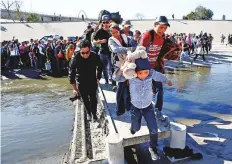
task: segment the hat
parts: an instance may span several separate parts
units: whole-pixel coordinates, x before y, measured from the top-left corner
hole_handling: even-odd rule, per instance
[[[170,27],[170,23],[169,25],[168,20],[165,16],[160,16],[156,21],[155,23],[164,24]]]
[[[110,21],[110,16],[108,15],[103,15],[102,17],[102,21],[106,20]]]
[[[113,28],[118,30],[119,32],[120,30],[120,29],[118,25],[114,23],[112,25],[111,23],[110,30],[114,29]]]
[[[123,26],[130,27],[128,26],[132,27],[132,25],[130,21],[131,20],[125,20],[122,24]]]
[[[135,71],[137,72],[143,70],[150,70],[151,68],[148,58],[143,59],[141,58],[137,59],[135,61],[136,66]]]

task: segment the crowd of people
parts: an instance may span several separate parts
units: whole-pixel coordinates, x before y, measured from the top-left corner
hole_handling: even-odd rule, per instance
[[[170,60],[186,60],[191,54],[195,54],[194,61],[201,54],[205,60],[204,54],[208,54],[212,47],[213,36],[202,31],[198,34],[165,34],[166,30],[170,27],[168,20],[165,16],[160,16],[155,22],[152,30],[148,30],[143,33],[138,30],[131,31],[132,25],[130,21],[124,21],[121,26],[111,18],[109,14],[101,15],[101,21],[93,29],[93,24],[88,24],[87,28],[84,33],[83,37],[78,37],[74,40],[65,40],[62,36],[58,39],[37,40],[24,41],[20,43],[16,39],[2,42],[1,48],[2,65],[6,69],[22,67],[33,67],[38,71],[45,70],[57,75],[64,73],[68,73],[68,79],[73,88],[74,95],[82,98],[87,112],[87,120],[92,120],[97,121],[97,87],[103,73],[106,85],[112,85],[112,90],[116,91],[116,111],[117,116],[121,116],[127,111],[131,111],[131,127],[130,131],[133,135],[140,129],[142,116],[146,120],[150,135],[150,146],[149,150],[153,160],[159,159],[157,148],[158,131],[156,122],[156,118],[161,121],[165,119],[162,113],[163,105],[163,82],[170,86],[173,84],[164,74],[165,72],[164,67],[165,59]],[[136,66],[134,70],[135,74],[134,78],[126,78],[122,72],[121,67],[126,62],[133,62]],[[139,46],[145,48],[139,51],[139,53],[147,55],[147,58],[139,58],[134,61],[130,61],[128,57],[128,51],[136,53]],[[152,105],[153,94],[157,96],[156,105]],[[154,113],[154,108],[156,113],[156,117]]]
[[[30,39],[30,41],[22,41],[21,43],[16,39],[8,41],[3,41],[1,44],[1,69],[6,70],[10,69],[25,68],[33,68],[39,72],[44,71],[53,75],[67,75],[68,71],[68,64],[70,60],[74,53],[76,47],[76,43],[82,38],[78,37],[74,40],[69,39],[65,39],[61,35],[59,39],[53,38],[52,37],[47,40]]]

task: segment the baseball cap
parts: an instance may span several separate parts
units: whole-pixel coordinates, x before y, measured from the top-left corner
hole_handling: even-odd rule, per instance
[[[120,29],[118,25],[114,23],[115,24],[111,24],[110,29],[111,31],[113,28],[118,30],[119,32],[120,30]]]
[[[160,16],[155,22],[155,23],[164,24],[170,27],[170,23],[169,25],[168,20],[166,17],[167,16]]]
[[[132,25],[130,21],[131,20],[125,20],[122,24],[123,26],[130,27],[128,26],[132,27]]]
[[[151,68],[148,58],[143,59],[141,58],[135,60],[136,67],[135,71],[137,72],[143,70],[150,70]]]
[[[110,16],[108,15],[103,15],[102,17],[102,21],[106,20],[110,21]]]

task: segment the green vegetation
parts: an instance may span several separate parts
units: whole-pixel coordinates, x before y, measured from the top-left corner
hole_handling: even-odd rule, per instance
[[[30,13],[28,16],[27,21],[30,22],[39,22],[40,20],[40,16],[39,15],[34,13]]]
[[[191,11],[190,13],[185,16],[183,16],[183,19],[188,20],[212,20],[213,15],[214,15],[213,11],[202,6],[198,6],[195,10],[196,11]]]

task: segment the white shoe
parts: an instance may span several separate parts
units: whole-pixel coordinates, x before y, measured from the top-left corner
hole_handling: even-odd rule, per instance
[[[155,161],[160,159],[160,157],[156,148],[153,148],[149,147],[149,151],[151,155],[152,160]]]
[[[92,120],[92,116],[89,114],[87,114],[87,121],[91,121]]]

